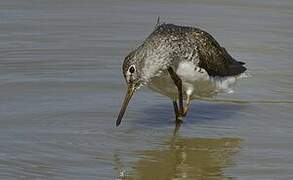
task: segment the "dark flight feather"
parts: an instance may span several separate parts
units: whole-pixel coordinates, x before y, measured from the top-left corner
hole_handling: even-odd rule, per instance
[[[218,43],[211,35],[204,31],[200,30],[202,32],[201,34],[202,42],[204,43],[198,43],[199,49],[198,47],[199,53],[199,67],[204,68],[210,76],[233,76],[238,75],[246,71],[247,70],[243,65],[246,63],[239,61],[235,60],[226,50],[225,48],[221,47]]]
[[[176,43],[180,48],[180,44],[184,45],[185,49],[179,51],[179,54],[175,54],[179,57],[194,46],[194,49],[197,49],[199,60],[198,67],[205,69],[210,76],[233,76],[238,75],[246,71],[246,69],[243,65],[246,63],[235,60],[228,52],[227,52],[225,48],[221,47],[217,41],[208,33],[198,28],[184,26],[180,26],[172,24],[159,24],[154,32],[150,36],[147,40],[149,40],[154,45],[156,44],[157,40],[162,41],[167,45],[172,44],[169,46],[174,47]],[[176,37],[176,41],[172,40],[168,41],[168,39],[172,39],[172,37]],[[160,37],[168,37],[167,40]],[[188,46],[190,48],[185,48]]]

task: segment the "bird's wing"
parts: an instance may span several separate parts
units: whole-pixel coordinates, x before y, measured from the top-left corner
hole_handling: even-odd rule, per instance
[[[198,62],[199,67],[203,68],[207,71],[209,75],[214,76],[233,76],[238,75],[246,71],[246,68],[243,66],[245,63],[237,61],[227,52],[225,48],[221,47],[213,37],[209,34],[207,32],[201,31],[200,33],[196,33],[196,36],[200,36],[201,37],[196,37],[196,39],[200,39],[200,43],[196,43],[198,44],[199,64]]]

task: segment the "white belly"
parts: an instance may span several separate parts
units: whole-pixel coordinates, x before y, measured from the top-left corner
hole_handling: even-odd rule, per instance
[[[191,95],[191,99],[202,97],[209,97],[213,96],[219,92],[226,92],[230,93],[234,91],[230,88],[236,82],[237,78],[236,76],[222,77],[210,77],[205,70],[200,68],[196,66],[191,62],[181,62],[178,66],[176,70],[176,74],[181,78],[184,92],[183,95],[185,100],[187,94]],[[168,71],[164,71],[160,76],[153,77],[149,85],[151,89],[171,98],[173,100],[178,99],[178,92],[177,88],[174,83],[169,74]]]

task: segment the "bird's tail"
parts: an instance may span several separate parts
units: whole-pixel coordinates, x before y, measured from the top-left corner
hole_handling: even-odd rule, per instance
[[[165,23],[163,22],[161,22],[160,17],[161,16],[158,16],[155,24],[154,29],[155,29],[161,25]]]

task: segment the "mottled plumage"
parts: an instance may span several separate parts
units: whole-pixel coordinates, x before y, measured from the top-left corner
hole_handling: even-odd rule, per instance
[[[229,55],[225,48],[221,47],[213,37],[208,33],[197,28],[180,26],[169,24],[162,24],[157,26],[153,33],[145,40],[143,44],[127,56],[123,65],[123,72],[125,72],[129,66],[129,61],[127,60],[137,58],[138,63],[141,67],[156,63],[160,64],[162,67],[156,66],[153,71],[156,71],[171,64],[176,66],[181,61],[192,61],[198,64],[199,68],[204,68],[210,76],[231,76],[238,75],[244,72],[246,69],[243,62],[237,61]],[[148,74],[146,71],[150,71],[148,69],[144,69],[143,73]],[[139,63],[140,61],[144,61],[145,62]]]
[[[153,32],[147,37],[143,44],[129,54],[125,59],[123,65],[123,73],[126,80],[133,93],[140,87],[144,85],[148,85],[152,89],[171,98],[174,101],[179,100],[180,107],[184,99],[186,103],[186,112],[180,112],[175,115],[182,116],[186,114],[190,100],[200,96],[210,96],[222,90],[230,90],[229,86],[236,81],[240,74],[246,71],[243,62],[237,61],[229,55],[225,48],[221,47],[215,39],[208,33],[197,28],[191,27],[178,26],[173,24],[162,24],[157,26]],[[117,117],[121,119],[124,111]],[[176,112],[176,105],[174,105]],[[130,71],[131,68],[134,72]]]

